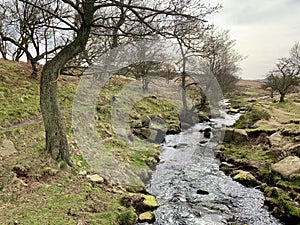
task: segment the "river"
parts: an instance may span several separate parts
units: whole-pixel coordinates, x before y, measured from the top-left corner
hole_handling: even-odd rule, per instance
[[[161,147],[160,161],[152,175],[151,179],[147,185],[147,191],[155,196],[160,206],[154,213],[156,217],[155,225],[217,225],[230,224],[241,225],[245,224],[250,225],[276,225],[281,224],[278,220],[273,217],[264,206],[264,196],[258,189],[245,187],[228,176],[219,170],[219,162],[216,158],[216,150],[217,142],[214,137],[221,126],[226,125],[232,125],[237,118],[237,115],[231,115],[223,114],[224,118],[214,119],[209,122],[197,124],[187,130],[175,135],[167,135],[164,143]],[[211,129],[211,138],[206,138],[203,131],[208,128]]]

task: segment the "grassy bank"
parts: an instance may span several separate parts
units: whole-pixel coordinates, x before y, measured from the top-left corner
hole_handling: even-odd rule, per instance
[[[0,99],[1,103],[0,110],[0,144],[1,150],[0,159],[0,224],[91,224],[116,225],[121,224],[125,225],[134,224],[137,219],[137,214],[154,209],[143,203],[145,187],[130,187],[115,183],[106,179],[92,180],[91,175],[97,174],[84,158],[79,150],[74,137],[72,123],[72,105],[78,82],[77,78],[61,76],[59,80],[59,100],[65,121],[72,159],[75,165],[73,168],[68,167],[62,162],[53,161],[44,148],[45,144],[44,129],[39,108],[39,81],[30,78],[30,67],[26,64],[0,60]],[[107,149],[117,159],[129,165],[142,168],[146,172],[143,178],[148,178],[150,170],[149,166],[158,162],[158,144],[152,144],[142,151],[137,151],[118,141],[111,124],[111,112],[113,99],[125,85],[132,81],[128,77],[116,76],[111,78],[100,93],[96,109],[97,125],[97,131]],[[145,118],[150,119],[157,117],[164,119],[168,130],[180,131],[179,117],[174,105],[165,99],[154,96],[138,102],[131,111],[130,115],[131,129],[135,129],[136,134],[148,137],[149,133],[148,129],[133,126],[144,122]]]
[[[300,174],[297,173],[288,178],[276,172],[272,169],[272,165],[290,156],[295,156],[300,157],[300,148],[299,137],[300,127],[299,123],[300,119],[300,106],[299,101],[300,93],[294,93],[287,96],[287,100],[282,103],[277,102],[276,99],[271,99],[268,95],[269,93],[261,89],[259,82],[243,81],[240,84],[239,96],[231,100],[235,109],[243,108],[243,114],[233,127],[235,129],[241,129],[246,131],[248,139],[241,142],[230,141],[221,146],[220,160],[228,163],[221,166],[226,173],[234,175],[236,170],[244,170],[250,172],[258,181],[253,183],[256,187],[258,184],[260,188],[264,193],[266,198],[265,203],[269,207],[273,214],[287,224],[300,224]]]

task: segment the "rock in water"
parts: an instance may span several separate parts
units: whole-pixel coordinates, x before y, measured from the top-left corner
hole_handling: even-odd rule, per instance
[[[279,173],[283,177],[287,179],[292,177],[291,176],[297,173],[300,173],[300,158],[296,156],[289,156],[284,159],[272,165],[271,168],[273,171]]]
[[[241,170],[237,170],[232,173],[233,179],[234,180],[241,183],[242,184],[246,186],[253,186],[258,184],[258,182],[254,176],[249,172]]]
[[[142,202],[142,208],[146,209],[147,210],[153,210],[157,208],[159,206],[154,196],[150,195],[143,195],[141,196],[145,199]]]
[[[17,152],[17,151],[13,142],[7,139],[6,138],[3,142],[3,144],[1,148],[0,149],[0,155],[3,156],[9,156]]]
[[[144,223],[144,222],[153,223],[155,220],[155,216],[153,212],[147,211],[149,212],[145,212],[141,214],[140,214],[138,218],[139,218],[139,222]]]

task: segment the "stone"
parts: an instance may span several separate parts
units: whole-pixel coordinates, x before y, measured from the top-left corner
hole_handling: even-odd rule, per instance
[[[56,169],[54,169],[50,167],[44,167],[42,170],[43,175],[44,175],[48,176],[46,175],[53,176],[54,176],[60,172]]]
[[[248,99],[248,102],[251,103],[256,102],[258,100],[251,98],[253,99]]]
[[[292,154],[297,156],[300,157],[300,144],[295,144],[297,145],[293,145],[289,147],[287,151],[288,151],[289,154]]]
[[[234,129],[230,128],[226,128],[224,135],[223,141],[225,142],[229,142],[233,141]]]
[[[155,220],[155,216],[153,212],[149,211],[146,212],[142,213],[138,216],[138,218],[139,222],[144,223],[144,222],[153,223]]]
[[[280,174],[283,177],[287,179],[291,178],[291,176],[296,174],[300,172],[300,158],[296,156],[289,156],[284,159],[276,163],[271,166],[272,171],[273,171]]]
[[[239,113],[240,110],[239,109],[230,108],[230,109],[225,111],[229,114],[235,114]]]
[[[158,208],[159,205],[158,204],[154,196],[150,195],[146,195],[144,194],[141,196],[145,199],[142,202],[142,208],[148,210],[153,210],[157,208]]]
[[[95,174],[93,175],[88,175],[86,176],[90,181],[100,183],[104,182],[104,178],[98,175],[99,174]]]
[[[220,167],[234,167],[234,165],[227,162],[222,162],[220,165]]]
[[[83,170],[79,172],[79,175],[86,176],[87,175],[87,171]]]
[[[283,136],[279,133],[281,132],[275,132],[277,133],[273,133],[269,138],[268,136],[269,141],[272,146],[280,146],[280,145],[282,142]]]
[[[223,141],[226,142],[236,141],[237,142],[243,142],[248,141],[248,135],[246,131],[242,129],[237,129],[227,128],[225,131],[224,137]]]
[[[13,142],[7,139],[4,139],[3,142],[2,147],[0,149],[0,156],[6,157],[4,156],[9,156],[17,152],[17,151]]]
[[[196,193],[200,195],[209,195],[209,192],[208,192],[204,190],[199,189],[199,191],[198,189]]]
[[[239,142],[243,142],[248,141],[248,136],[246,131],[242,129],[236,129],[235,128],[233,137],[234,141]]]
[[[233,171],[231,175],[232,175],[233,180],[234,180],[246,186],[254,186],[258,184],[258,181],[256,179],[250,172],[241,170],[235,170],[237,171]]]

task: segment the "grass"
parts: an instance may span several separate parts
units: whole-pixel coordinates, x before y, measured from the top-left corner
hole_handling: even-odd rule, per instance
[[[143,191],[145,187],[130,186],[126,187],[107,180],[102,183],[92,183],[82,172],[93,174],[97,173],[89,164],[79,150],[74,135],[72,124],[72,104],[79,80],[73,77],[60,77],[58,85],[58,97],[66,127],[72,160],[76,166],[69,168],[62,162],[53,161],[50,156],[45,150],[44,127],[41,120],[37,120],[41,115],[39,107],[39,81],[34,79],[30,78],[30,66],[24,63],[0,60],[0,119],[0,145],[7,138],[14,143],[17,153],[4,158],[0,156],[0,224],[12,224],[16,221],[20,224],[78,224],[82,223],[108,225],[126,225],[135,224],[137,216],[133,207],[126,207],[121,204],[121,199],[131,192]],[[104,140],[105,150],[112,153],[115,158],[131,166],[140,168],[142,172],[141,179],[147,178],[149,171],[149,166],[157,163],[159,154],[158,145],[154,143],[145,144],[138,144],[133,148],[118,140],[111,123],[111,114],[113,98],[133,79],[120,76],[113,76],[105,85],[100,92],[96,107],[97,131],[100,138]],[[131,123],[135,123],[145,117],[159,117],[165,120],[168,129],[179,129],[179,121],[178,114],[174,105],[165,99],[153,96],[136,102],[130,112]],[[25,124],[30,120],[36,120],[31,124]]]
[[[246,114],[241,115],[234,125],[235,128],[243,129],[248,128],[252,128],[254,124],[258,121],[263,119],[266,120],[270,119],[270,114],[263,109],[256,107],[248,107],[245,113]]]
[[[240,94],[234,99],[230,101],[233,103],[232,107],[239,107],[246,106],[247,110],[240,118],[233,127],[247,130],[249,137],[249,143],[225,143],[222,153],[224,158],[235,164],[235,168],[247,170],[251,172],[262,182],[261,188],[265,195],[266,199],[265,203],[269,206],[271,211],[286,224],[300,224],[300,210],[299,206],[300,202],[300,175],[298,174],[288,180],[275,173],[271,169],[271,165],[277,162],[287,156],[297,154],[289,152],[285,147],[298,144],[295,138],[299,134],[300,126],[298,122],[300,119],[300,106],[298,101],[300,93],[296,93],[287,95],[286,101],[281,103],[275,102],[267,96],[267,92],[260,90],[260,85],[256,82],[246,81],[240,83]],[[275,132],[279,132],[284,136],[280,146],[271,146],[268,137]],[[282,150],[285,150],[284,155]]]
[[[38,95],[39,91],[38,81],[36,80],[28,79],[28,71],[23,63],[9,62],[8,64],[5,60],[0,60],[0,96],[1,102],[0,119],[0,127],[5,127],[20,123],[20,122],[35,118],[40,115],[39,104],[39,99]]]

